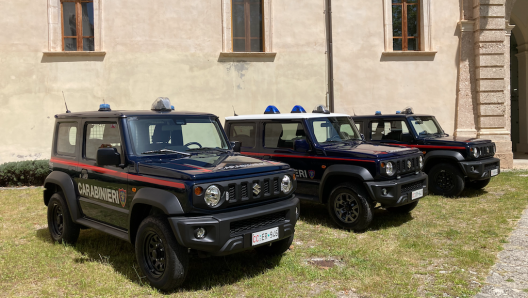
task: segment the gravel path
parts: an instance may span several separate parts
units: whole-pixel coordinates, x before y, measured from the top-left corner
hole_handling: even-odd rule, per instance
[[[476,295],[475,298],[500,297],[509,297],[513,298],[528,297],[528,208],[523,213],[517,227],[512,233],[508,239],[508,243],[504,245],[504,250],[499,253],[497,262],[492,268],[484,286],[479,294]]]

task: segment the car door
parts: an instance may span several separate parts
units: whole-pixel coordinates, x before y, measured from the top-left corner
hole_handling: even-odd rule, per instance
[[[110,166],[99,166],[96,161],[97,150],[100,148],[116,148],[117,152],[120,153],[123,161],[123,152],[122,129],[118,121],[114,120],[105,121],[95,120],[85,120],[83,123],[83,152],[80,164],[80,175],[76,180],[80,195],[79,199],[83,214],[86,218],[109,224],[123,229],[127,229],[128,212],[127,191],[127,171],[118,165]]]

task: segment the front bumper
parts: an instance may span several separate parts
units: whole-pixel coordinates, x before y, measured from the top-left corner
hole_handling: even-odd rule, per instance
[[[488,179],[499,174],[500,172],[500,159],[496,158],[487,158],[487,159],[472,161],[465,161],[460,163],[463,169],[465,175],[471,180],[483,180]]]
[[[421,198],[412,199],[412,194],[414,191],[423,190],[423,197],[428,194],[428,175],[422,172],[420,174],[392,180],[388,181],[384,181],[364,182],[372,199],[373,200],[380,203],[384,207],[395,207],[408,204],[420,199]],[[382,195],[382,189],[386,189],[386,194]]]
[[[276,227],[279,227],[279,238],[273,241],[274,242],[290,236],[294,234],[294,228],[299,215],[300,210],[299,199],[292,195],[289,199],[261,206],[229,212],[221,213],[208,216],[194,217],[170,217],[169,221],[179,244],[185,247],[201,251],[206,252],[212,255],[225,255],[247,250],[253,248],[251,238],[253,233]],[[206,235],[204,239],[198,239],[195,235],[195,230],[200,227],[206,229]]]

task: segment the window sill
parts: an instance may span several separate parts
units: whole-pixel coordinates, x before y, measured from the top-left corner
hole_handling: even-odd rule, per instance
[[[230,58],[235,57],[253,57],[251,58],[258,57],[275,57],[277,53],[275,52],[220,52],[220,57]]]
[[[83,57],[90,56],[105,56],[107,52],[101,51],[62,51],[50,52],[48,51],[43,53],[44,56],[59,56],[63,57],[80,56],[85,56]]]
[[[382,52],[382,56],[435,56],[437,52],[438,51],[390,51],[386,52]]]

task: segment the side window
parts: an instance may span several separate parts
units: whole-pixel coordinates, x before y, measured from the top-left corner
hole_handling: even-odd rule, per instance
[[[87,123],[85,126],[85,158],[90,159],[96,159],[97,150],[100,148],[116,148],[120,154],[122,153],[121,146],[121,138],[119,128],[117,123]]]
[[[293,144],[295,140],[300,139],[306,139],[306,135],[303,126],[299,123],[266,123],[264,129],[264,146],[268,148],[282,148],[293,149]]]
[[[404,134],[409,134],[409,130],[405,121],[397,120],[392,121],[376,122],[371,122],[372,140],[388,140],[401,141]]]
[[[77,123],[59,123],[57,135],[57,139],[56,150],[58,154],[69,155],[75,155],[76,149],[77,125]]]
[[[237,141],[241,142],[242,147],[254,148],[255,146],[256,134],[255,136],[256,128],[255,123],[239,123],[235,124],[232,124],[230,128],[229,137],[230,141]]]
[[[358,131],[362,134],[364,134],[363,129],[363,122],[354,122]]]
[[[370,123],[371,125],[371,135],[370,140],[381,140],[384,132],[384,122],[374,121]]]

